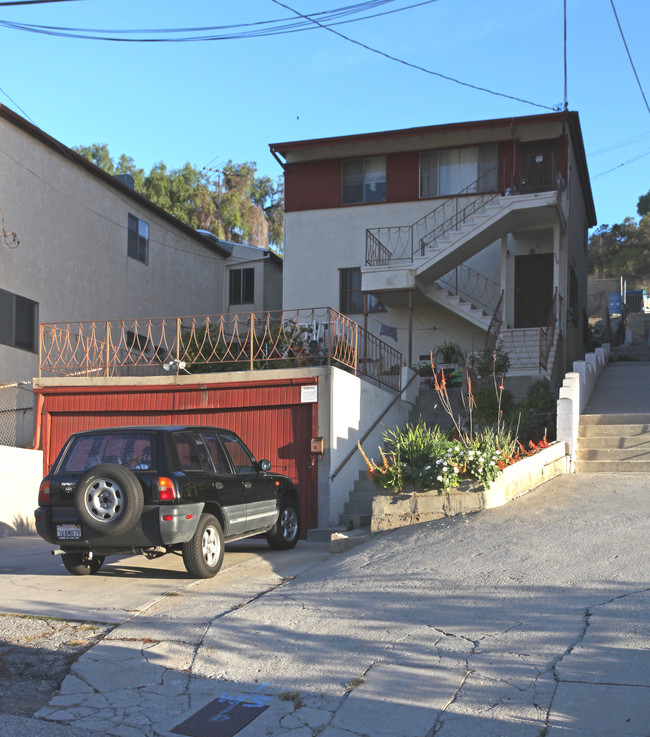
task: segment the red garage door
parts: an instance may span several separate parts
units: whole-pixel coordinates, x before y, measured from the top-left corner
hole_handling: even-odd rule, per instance
[[[208,425],[224,427],[235,431],[242,437],[258,459],[266,458],[271,461],[273,469],[292,478],[300,493],[304,535],[307,529],[317,527],[317,469],[311,454],[311,438],[318,434],[316,403],[302,401],[302,387],[317,384],[315,377],[310,379],[206,384],[120,386],[109,383],[99,386],[48,386],[35,389],[43,398],[41,424],[45,472],[49,470],[65,440],[73,432],[100,427],[155,424]]]

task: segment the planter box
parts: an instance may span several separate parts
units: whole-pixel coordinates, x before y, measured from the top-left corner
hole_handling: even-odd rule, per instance
[[[569,472],[565,443],[556,441],[547,448],[504,469],[487,490],[476,482],[464,482],[459,488],[443,491],[440,495],[437,490],[429,491],[406,490],[398,494],[378,494],[373,498],[371,528],[372,533],[441,518],[498,507],[531,490],[554,477]]]

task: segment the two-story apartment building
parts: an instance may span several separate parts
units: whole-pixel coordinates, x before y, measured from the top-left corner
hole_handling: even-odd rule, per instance
[[[586,341],[587,231],[596,221],[578,114],[567,112],[271,144],[270,149],[285,170],[284,306],[290,308],[323,303],[338,308],[397,346],[412,367],[427,359],[432,349],[446,341],[458,343],[465,351],[481,349],[487,340],[501,339],[512,360],[511,374],[550,377],[583,356]]]

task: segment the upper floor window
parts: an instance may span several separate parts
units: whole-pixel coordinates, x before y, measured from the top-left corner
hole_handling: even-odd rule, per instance
[[[382,202],[386,200],[386,158],[382,156],[356,159],[343,161],[342,168],[342,204],[352,204]]]
[[[25,297],[0,289],[0,343],[5,345],[30,351],[34,353],[38,352],[38,303]]]
[[[364,310],[363,294],[361,290],[361,267],[355,267],[353,268],[344,268],[339,270],[340,276],[340,312],[347,314],[362,314]],[[383,304],[375,297],[369,293],[368,298],[368,312],[381,312],[385,311]]]
[[[229,283],[229,305],[237,305],[250,304],[254,303],[254,268],[244,268],[242,269],[234,269],[230,270]]]
[[[128,256],[145,264],[148,264],[149,229],[149,225],[144,221],[129,213],[128,218]]]
[[[488,144],[484,145],[426,152],[420,153],[420,198],[445,196],[463,193],[489,192],[498,189],[498,144]]]

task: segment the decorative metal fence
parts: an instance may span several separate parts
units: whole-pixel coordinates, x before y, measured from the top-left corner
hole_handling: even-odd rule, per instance
[[[170,373],[200,373],[326,365],[334,365],[368,377],[397,390],[400,383],[401,353],[331,307],[296,310],[174,318],[96,322],[41,324],[39,375],[114,376],[149,376]]]
[[[34,398],[31,381],[0,385],[0,445],[25,448],[32,446],[34,437]]]

